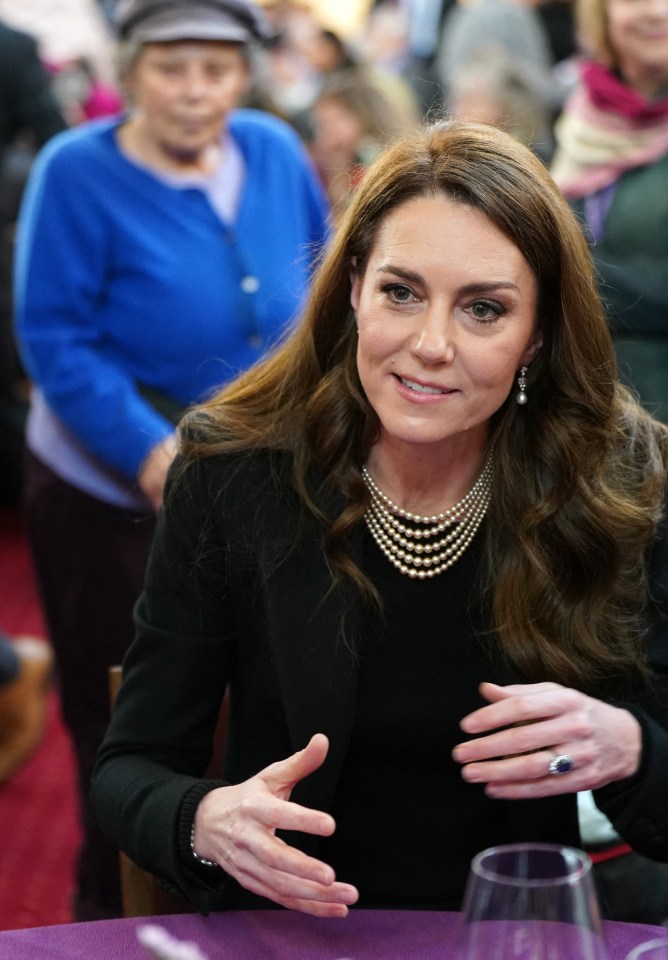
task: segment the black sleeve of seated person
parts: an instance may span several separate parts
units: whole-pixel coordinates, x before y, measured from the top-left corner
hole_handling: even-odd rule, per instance
[[[174,484],[172,472],[147,571],[145,590],[135,609],[136,637],[123,663],[123,679],[110,725],[99,755],[93,777],[92,798],[100,826],[107,837],[141,866],[163,878],[204,913],[214,906],[228,878],[222,871],[205,871],[182,856],[183,817],[192,819],[197,801],[209,790],[226,784],[222,780],[203,780],[211,752],[212,738],[232,664],[235,626],[227,593],[226,550],[218,518],[213,519],[212,497],[206,487],[205,470],[190,472],[187,485]],[[200,563],[203,554],[216,557],[215,562]]]
[[[643,747],[640,768],[634,776],[607,786],[594,792],[595,802],[611,821],[624,840],[640,853],[652,859],[668,862],[668,524],[665,517],[652,550],[650,565],[651,621],[649,644],[649,657],[653,675],[650,688],[635,702],[626,702],[619,704],[629,710],[638,720],[642,727]]]

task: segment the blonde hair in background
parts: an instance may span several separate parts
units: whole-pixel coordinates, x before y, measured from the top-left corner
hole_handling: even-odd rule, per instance
[[[575,7],[576,28],[580,45],[585,53],[610,68],[614,68],[617,64],[616,54],[610,43],[608,32],[606,0],[576,0]]]

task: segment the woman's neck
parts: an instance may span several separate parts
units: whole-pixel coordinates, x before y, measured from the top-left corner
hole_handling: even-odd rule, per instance
[[[387,497],[403,509],[422,515],[438,514],[455,504],[467,494],[481,473],[488,454],[487,436],[479,438],[466,437],[451,444],[446,449],[432,450],[428,445],[396,444],[390,439],[381,438],[371,449],[366,466],[375,483]]]
[[[136,118],[131,117],[118,129],[118,140],[122,151],[129,157],[149,169],[180,175],[193,175],[208,176],[213,174],[220,162],[222,148],[219,142],[207,144],[197,151],[181,151],[155,139],[147,133],[143,124]]]
[[[668,64],[655,69],[634,66],[626,64],[620,71],[622,78],[627,85],[640,94],[649,102],[659,101],[668,95]]]

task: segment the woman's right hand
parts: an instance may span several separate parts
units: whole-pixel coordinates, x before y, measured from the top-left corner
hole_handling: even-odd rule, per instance
[[[315,734],[305,748],[286,759],[272,764],[244,783],[211,790],[198,804],[195,819],[194,848],[199,856],[217,863],[246,889],[286,907],[321,917],[346,917],[349,905],[357,902],[358,892],[354,886],[336,881],[333,869],[326,864],[290,846],[274,835],[277,829],[303,832],[318,836],[329,836],[335,831],[335,822],[329,814],[298,805],[289,801],[293,786],[320,767],[325,759],[329,745],[324,734]]]

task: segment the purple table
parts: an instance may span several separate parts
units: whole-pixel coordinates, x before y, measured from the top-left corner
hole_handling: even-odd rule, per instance
[[[268,911],[219,913],[206,918],[192,914],[46,927],[0,933],[0,960],[147,960],[147,955],[136,939],[135,929],[144,922],[158,923],[179,939],[194,941],[210,960],[373,960],[454,960],[458,929],[458,914],[415,911],[374,911],[356,910],[345,920],[323,920],[287,911]],[[636,924],[606,923],[610,960],[623,960],[631,949],[639,943],[662,936],[668,938],[667,930]]]

